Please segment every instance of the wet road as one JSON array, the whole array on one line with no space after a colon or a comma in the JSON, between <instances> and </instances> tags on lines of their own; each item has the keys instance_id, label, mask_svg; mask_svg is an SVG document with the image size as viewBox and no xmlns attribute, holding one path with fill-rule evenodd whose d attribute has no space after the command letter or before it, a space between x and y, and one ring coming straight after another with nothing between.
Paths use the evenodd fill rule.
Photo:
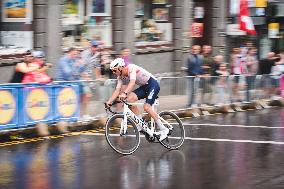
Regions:
<instances>
[{"instance_id":1,"label":"wet road","mask_svg":"<svg viewBox=\"0 0 284 189\"><path fill-rule=\"evenodd\" d=\"M163 188L188 189L277 189L284 188L284 109L276 108L257 111L249 111L223 115L216 115L199 118L183 119L186 131L186 139L184 145L177 151L168 151L159 144L148 143L144 138L139 148L132 156L122 156L114 152L108 145L101 130L74 134L58 138L31 141L20 144L8 145L0 147L0 188L11 189L92 189L98 188L153 189Z\"/></svg>"}]
</instances>

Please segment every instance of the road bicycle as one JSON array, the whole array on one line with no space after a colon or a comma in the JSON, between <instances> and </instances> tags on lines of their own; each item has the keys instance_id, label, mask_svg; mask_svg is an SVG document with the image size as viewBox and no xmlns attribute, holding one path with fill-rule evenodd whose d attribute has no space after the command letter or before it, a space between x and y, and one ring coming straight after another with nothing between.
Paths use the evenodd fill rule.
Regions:
<instances>
[{"instance_id":1,"label":"road bicycle","mask_svg":"<svg viewBox=\"0 0 284 189\"><path fill-rule=\"evenodd\" d=\"M112 149L121 154L126 155L131 154L137 150L140 144L140 133L144 134L147 141L153 143L158 141L162 145L166 148L171 150L180 148L184 142L185 134L184 127L181 121L178 116L174 113L169 111L165 111L158 113L159 117L164 125L169 129L169 133L167 138L162 141L159 141L159 135L156 129L156 124L152 118L148 121L145 120L134 114L129 107L140 103L128 103L123 100L119 101L124 104L122 113L119 113L112 110L111 107L105 109L113 114L107 121L105 128L105 136L109 145L110 145ZM157 99L155 103L152 107L153 108L158 105ZM140 132L138 128L143 128ZM112 107L117 101L111 105Z\"/></svg>"}]
</instances>

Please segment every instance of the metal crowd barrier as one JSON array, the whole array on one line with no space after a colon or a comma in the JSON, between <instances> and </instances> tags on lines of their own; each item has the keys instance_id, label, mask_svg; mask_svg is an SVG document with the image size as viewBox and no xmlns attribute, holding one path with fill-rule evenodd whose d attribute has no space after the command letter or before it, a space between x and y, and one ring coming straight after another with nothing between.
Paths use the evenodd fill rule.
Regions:
<instances>
[{"instance_id":1,"label":"metal crowd barrier","mask_svg":"<svg viewBox=\"0 0 284 189\"><path fill-rule=\"evenodd\" d=\"M276 96L281 92L279 87L280 85L280 76L262 75L247 76L243 75L231 75L229 76L209 76L195 77L191 76L181 77L163 77L159 78L160 83L161 87L160 96L177 95L183 96L187 96L187 106L207 104L208 105L225 104L239 102L252 102L256 100L265 99L270 99Z\"/></svg>"},{"instance_id":2,"label":"metal crowd barrier","mask_svg":"<svg viewBox=\"0 0 284 189\"><path fill-rule=\"evenodd\" d=\"M110 97L116 86L116 79L109 79L104 81L99 81L95 80L89 81L59 82L54 82L50 84L43 85L39 84L10 84L0 85L0 131L9 129L26 128L38 123L54 123L62 120L74 122L80 118L81 83L85 82L89 87L92 95L87 104L87 113L91 118L105 117L104 102ZM238 102L252 102L263 99L269 99L276 95L276 88L279 89L280 77L267 75L247 76L243 76L229 75L231 76L209 77L191 77L187 76L181 77L158 77L161 88L159 95L160 104L158 110L173 109L177 109L205 105L223 105Z\"/></svg>"}]
</instances>

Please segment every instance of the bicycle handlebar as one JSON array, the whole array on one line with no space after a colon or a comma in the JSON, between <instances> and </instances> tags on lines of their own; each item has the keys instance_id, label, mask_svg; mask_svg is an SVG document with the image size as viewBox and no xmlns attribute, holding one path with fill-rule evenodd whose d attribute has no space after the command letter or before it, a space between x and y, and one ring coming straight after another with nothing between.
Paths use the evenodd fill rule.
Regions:
<instances>
[{"instance_id":1,"label":"bicycle handlebar","mask_svg":"<svg viewBox=\"0 0 284 189\"><path fill-rule=\"evenodd\" d=\"M108 106L105 102L104 104L105 106L105 110L111 112L113 114L118 114L121 112L116 112L111 109L111 105L112 106L118 103L122 103L121 102L129 106L133 106L124 100L122 98L121 100L117 101L119 100L114 101L108 108Z\"/></svg>"}]
</instances>

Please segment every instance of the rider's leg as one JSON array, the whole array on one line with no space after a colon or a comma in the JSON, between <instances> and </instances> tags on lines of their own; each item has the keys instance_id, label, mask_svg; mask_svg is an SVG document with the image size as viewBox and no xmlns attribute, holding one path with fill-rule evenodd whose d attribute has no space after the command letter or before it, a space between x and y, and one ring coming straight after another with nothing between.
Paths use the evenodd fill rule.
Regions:
<instances>
[{"instance_id":1,"label":"rider's leg","mask_svg":"<svg viewBox=\"0 0 284 189\"><path fill-rule=\"evenodd\" d=\"M151 115L151 116L155 121L159 128L159 132L156 133L159 135L159 140L162 141L168 137L169 129L163 125L163 124L159 118L158 114L153 110L151 105L147 103L145 103L143 107L145 111Z\"/></svg>"},{"instance_id":2,"label":"rider's leg","mask_svg":"<svg viewBox=\"0 0 284 189\"><path fill-rule=\"evenodd\" d=\"M138 99L137 95L135 93L131 92L128 96L127 98L127 102L132 103L136 102ZM139 115L139 110L137 106L136 105L132 105L130 108L133 112L135 115Z\"/></svg>"},{"instance_id":3,"label":"rider's leg","mask_svg":"<svg viewBox=\"0 0 284 189\"><path fill-rule=\"evenodd\" d=\"M144 110L145 111L152 117L157 124L160 130L164 130L167 129L162 123L160 119L159 118L158 114L153 110L151 105L147 103L146 102L143 106Z\"/></svg>"},{"instance_id":4,"label":"rider's leg","mask_svg":"<svg viewBox=\"0 0 284 189\"><path fill-rule=\"evenodd\" d=\"M133 103L137 101L138 99L137 95L133 92L132 92L128 95L127 100L128 102ZM138 107L136 105L132 105L130 108L132 112L140 118L142 118L142 116L140 114ZM141 125L137 125L138 131L141 131L143 128Z\"/></svg>"}]
</instances>

